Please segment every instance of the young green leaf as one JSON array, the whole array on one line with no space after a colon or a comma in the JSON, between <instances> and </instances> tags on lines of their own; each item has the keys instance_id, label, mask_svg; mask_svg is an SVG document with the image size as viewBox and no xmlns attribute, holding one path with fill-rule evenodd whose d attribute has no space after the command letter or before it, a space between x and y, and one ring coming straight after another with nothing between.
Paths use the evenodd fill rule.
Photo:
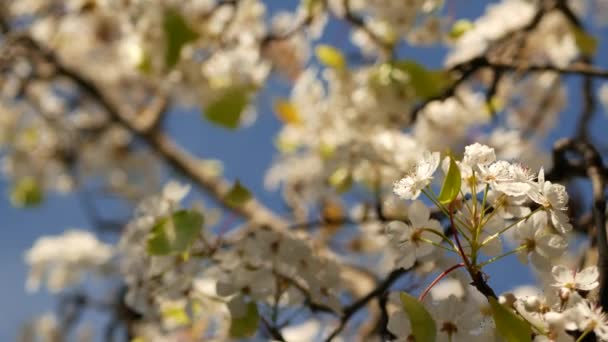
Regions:
<instances>
[{"instance_id":1,"label":"young green leaf","mask_svg":"<svg viewBox=\"0 0 608 342\"><path fill-rule=\"evenodd\" d=\"M16 207L22 208L25 207L34 207L39 205L43 202L44 194L38 182L34 179L30 177L26 177L18 181L14 186L11 191L10 196L11 203Z\"/></svg>"},{"instance_id":2,"label":"young green leaf","mask_svg":"<svg viewBox=\"0 0 608 342\"><path fill-rule=\"evenodd\" d=\"M249 103L249 92L247 88L243 87L235 87L228 89L217 99L204 108L204 115L210 122L229 129L236 129L240 122L242 113Z\"/></svg>"},{"instance_id":3,"label":"young green leaf","mask_svg":"<svg viewBox=\"0 0 608 342\"><path fill-rule=\"evenodd\" d=\"M424 100L439 95L444 89L450 85L451 81L447 74L442 71L437 71L429 70L422 65L411 60L404 60L393 63L393 67L394 67L408 74L409 78L409 83L418 97Z\"/></svg>"},{"instance_id":4,"label":"young green leaf","mask_svg":"<svg viewBox=\"0 0 608 342\"><path fill-rule=\"evenodd\" d=\"M204 217L199 212L192 210L181 210L176 212L172 216L172 220L175 231L175 237L172 246L173 251L179 253L187 251L189 249L191 244L201 231L202 226L204 222Z\"/></svg>"},{"instance_id":5,"label":"young green leaf","mask_svg":"<svg viewBox=\"0 0 608 342\"><path fill-rule=\"evenodd\" d=\"M174 9L167 9L164 14L163 27L166 43L165 65L169 68L172 68L179 60L183 46L197 38L198 34L189 27L188 24L178 11Z\"/></svg>"},{"instance_id":6,"label":"young green leaf","mask_svg":"<svg viewBox=\"0 0 608 342\"><path fill-rule=\"evenodd\" d=\"M341 70L345 69L347 64L344 56L340 50L332 46L328 45L320 44L315 48L315 54L318 60L324 65L334 69Z\"/></svg>"},{"instance_id":7,"label":"young green leaf","mask_svg":"<svg viewBox=\"0 0 608 342\"><path fill-rule=\"evenodd\" d=\"M444 180L438 199L442 204L448 204L452 202L458 195L460 190L461 184L461 174L458 166L456 162L452 156L450 156L450 163L449 168Z\"/></svg>"},{"instance_id":8,"label":"young green leaf","mask_svg":"<svg viewBox=\"0 0 608 342\"><path fill-rule=\"evenodd\" d=\"M234 207L239 207L243 205L252 198L251 192L245 187L237 180L232 187L224 197L224 199L229 206Z\"/></svg>"},{"instance_id":9,"label":"young green leaf","mask_svg":"<svg viewBox=\"0 0 608 342\"><path fill-rule=\"evenodd\" d=\"M183 326L189 324L191 321L189 316L184 307L177 305L171 306L162 310L162 316L165 321L169 321L178 326Z\"/></svg>"},{"instance_id":10,"label":"young green leaf","mask_svg":"<svg viewBox=\"0 0 608 342\"><path fill-rule=\"evenodd\" d=\"M455 40L459 38L465 34L467 32L474 28L474 24L469 20L463 19L459 19L461 20L457 20L453 25L452 28L449 33L450 38Z\"/></svg>"},{"instance_id":11,"label":"young green leaf","mask_svg":"<svg viewBox=\"0 0 608 342\"><path fill-rule=\"evenodd\" d=\"M166 229L170 218L166 217L160 219L153 227L147 241L147 252L151 255L159 256L171 254L171 244L167 235Z\"/></svg>"},{"instance_id":12,"label":"young green leaf","mask_svg":"<svg viewBox=\"0 0 608 342\"><path fill-rule=\"evenodd\" d=\"M180 210L168 217L162 218L155 224L147 241L147 250L150 255L166 255L174 253L182 253L187 251L194 240L200 232L202 226L205 218L198 212L191 210Z\"/></svg>"},{"instance_id":13,"label":"young green leaf","mask_svg":"<svg viewBox=\"0 0 608 342\"><path fill-rule=\"evenodd\" d=\"M502 305L494 298L490 297L489 302L491 307L494 320L499 334L508 342L521 342L532 341L532 330L530 324L516 316L513 312L509 310Z\"/></svg>"},{"instance_id":14,"label":"young green leaf","mask_svg":"<svg viewBox=\"0 0 608 342\"><path fill-rule=\"evenodd\" d=\"M596 38L575 26L571 26L571 32L574 36L576 45L583 55L593 55L597 50L598 42Z\"/></svg>"},{"instance_id":15,"label":"young green leaf","mask_svg":"<svg viewBox=\"0 0 608 342\"><path fill-rule=\"evenodd\" d=\"M409 318L412 329L412 333L416 341L420 341L431 342L436 340L436 324L433 318L420 301L406 293L402 292L400 295L402 306Z\"/></svg>"},{"instance_id":16,"label":"young green leaf","mask_svg":"<svg viewBox=\"0 0 608 342\"><path fill-rule=\"evenodd\" d=\"M257 330L259 324L260 318L257 306L255 302L248 302L246 312L242 317L232 317L229 331L230 337L235 338L243 338L248 337L254 334Z\"/></svg>"},{"instance_id":17,"label":"young green leaf","mask_svg":"<svg viewBox=\"0 0 608 342\"><path fill-rule=\"evenodd\" d=\"M348 191L352 186L353 181L352 174L351 170L347 167L340 167L332 173L332 174L329 178L329 182L339 193L343 193Z\"/></svg>"},{"instance_id":18,"label":"young green leaf","mask_svg":"<svg viewBox=\"0 0 608 342\"><path fill-rule=\"evenodd\" d=\"M141 59L137 65L137 69L143 74L145 75L149 75L151 74L153 70L152 59L149 53L147 52L143 52L141 58Z\"/></svg>"}]
</instances>

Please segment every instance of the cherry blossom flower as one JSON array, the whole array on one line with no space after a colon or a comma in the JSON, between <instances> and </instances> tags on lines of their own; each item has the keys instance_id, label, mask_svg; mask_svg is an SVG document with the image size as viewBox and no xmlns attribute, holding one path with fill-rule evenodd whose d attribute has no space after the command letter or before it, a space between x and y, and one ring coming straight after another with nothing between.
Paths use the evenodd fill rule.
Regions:
<instances>
[{"instance_id":1,"label":"cherry blossom flower","mask_svg":"<svg viewBox=\"0 0 608 342\"><path fill-rule=\"evenodd\" d=\"M413 339L411 324L409 319L406 313L401 310L397 310L389 316L387 325L387 329L397 337L399 341L408 341Z\"/></svg>"},{"instance_id":2,"label":"cherry blossom flower","mask_svg":"<svg viewBox=\"0 0 608 342\"><path fill-rule=\"evenodd\" d=\"M538 175L537 183L533 184L528 193L529 197L535 202L541 205L547 212L551 222L558 232L563 234L572 230L572 225L568 222L569 220L565 212L567 209L568 199L568 195L564 186L559 184L554 184L549 181L545 181L544 171L542 168Z\"/></svg>"},{"instance_id":3,"label":"cherry blossom flower","mask_svg":"<svg viewBox=\"0 0 608 342\"><path fill-rule=\"evenodd\" d=\"M574 309L568 311L571 320L574 321L580 331L584 332L589 331L593 331L598 338L603 341L608 340L608 315L599 307L586 301L583 301L577 305Z\"/></svg>"},{"instance_id":4,"label":"cherry blossom flower","mask_svg":"<svg viewBox=\"0 0 608 342\"><path fill-rule=\"evenodd\" d=\"M518 223L514 233L515 240L518 241L520 248L524 248L518 254L519 260L525 264L530 260L535 267L539 270L546 270L551 267L552 261L563 253L567 247L567 242L562 236L548 232L546 229L547 223L547 218L545 212L537 212L527 219Z\"/></svg>"},{"instance_id":5,"label":"cherry blossom flower","mask_svg":"<svg viewBox=\"0 0 608 342\"><path fill-rule=\"evenodd\" d=\"M462 162L472 167L479 165L487 165L494 162L496 159L496 157L494 149L486 145L478 143L474 143L474 144L466 146Z\"/></svg>"},{"instance_id":6,"label":"cherry blossom flower","mask_svg":"<svg viewBox=\"0 0 608 342\"><path fill-rule=\"evenodd\" d=\"M552 274L555 282L551 285L568 291L574 291L578 290L585 291L589 291L595 289L599 284L598 280L599 276L598 268L594 266L588 267L578 272L562 265L557 265L552 268Z\"/></svg>"},{"instance_id":7,"label":"cherry blossom flower","mask_svg":"<svg viewBox=\"0 0 608 342\"><path fill-rule=\"evenodd\" d=\"M471 334L474 330L478 329L483 318L479 309L471 300L461 300L452 295L447 298L427 307L436 322L438 341L470 341L475 339L475 335Z\"/></svg>"},{"instance_id":8,"label":"cherry blossom flower","mask_svg":"<svg viewBox=\"0 0 608 342\"><path fill-rule=\"evenodd\" d=\"M109 270L109 263L114 254L114 248L109 245L98 240L91 232L79 230L70 230L59 236L39 238L26 253L25 258L27 263L30 267L27 283L28 290L33 291L37 290L41 282L46 278L49 290L53 292L58 292L81 281L86 272L103 274L105 269Z\"/></svg>"},{"instance_id":9,"label":"cherry blossom flower","mask_svg":"<svg viewBox=\"0 0 608 342\"><path fill-rule=\"evenodd\" d=\"M429 185L433 179L433 175L439 164L439 158L440 156L438 152L425 152L419 162L409 171L407 176L403 178L394 184L394 192L403 199L415 199L420 195L421 191Z\"/></svg>"},{"instance_id":10,"label":"cherry blossom flower","mask_svg":"<svg viewBox=\"0 0 608 342\"><path fill-rule=\"evenodd\" d=\"M408 216L409 224L399 221L394 221L388 224L386 228L390 244L397 250L398 256L396 263L396 267L410 268L415 262L417 258L426 256L432 252L435 247L430 243L440 243L441 237L428 231L429 230L434 230L438 232L442 229L438 221L430 218L430 210L421 201L414 201L408 209Z\"/></svg>"}]
</instances>

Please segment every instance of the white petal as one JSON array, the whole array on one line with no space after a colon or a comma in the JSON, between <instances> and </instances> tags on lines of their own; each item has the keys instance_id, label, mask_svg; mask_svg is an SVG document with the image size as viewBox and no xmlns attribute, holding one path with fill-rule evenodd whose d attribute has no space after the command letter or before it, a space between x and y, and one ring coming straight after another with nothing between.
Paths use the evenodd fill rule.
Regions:
<instances>
[{"instance_id":1,"label":"white petal","mask_svg":"<svg viewBox=\"0 0 608 342\"><path fill-rule=\"evenodd\" d=\"M569 268L563 265L557 265L552 268L551 272L554 278L557 282L559 284L563 284L573 282L574 278L574 272Z\"/></svg>"},{"instance_id":2,"label":"white petal","mask_svg":"<svg viewBox=\"0 0 608 342\"><path fill-rule=\"evenodd\" d=\"M599 277L598 267L592 266L584 269L576 274L575 278L576 284L577 282L577 287L583 290L591 290L599 285L598 284L597 280Z\"/></svg>"},{"instance_id":3,"label":"white petal","mask_svg":"<svg viewBox=\"0 0 608 342\"><path fill-rule=\"evenodd\" d=\"M395 262L395 266L398 267L402 267L406 269L407 269L411 268L414 264L416 260L415 254L410 250L406 251L402 251L400 252L405 252L405 254L401 254L397 259Z\"/></svg>"},{"instance_id":4,"label":"white petal","mask_svg":"<svg viewBox=\"0 0 608 342\"><path fill-rule=\"evenodd\" d=\"M392 221L385 227L385 232L393 238L398 239L405 233L408 228L408 225L403 222L399 221Z\"/></svg>"},{"instance_id":5,"label":"white petal","mask_svg":"<svg viewBox=\"0 0 608 342\"><path fill-rule=\"evenodd\" d=\"M526 194L530 190L531 186L529 184L521 182L505 182L496 184L495 189L500 191L510 196L518 196Z\"/></svg>"},{"instance_id":6,"label":"white petal","mask_svg":"<svg viewBox=\"0 0 608 342\"><path fill-rule=\"evenodd\" d=\"M517 218L525 217L525 216L530 214L531 211L530 208L522 206L509 206L505 208L505 212L506 212Z\"/></svg>"},{"instance_id":7,"label":"white petal","mask_svg":"<svg viewBox=\"0 0 608 342\"><path fill-rule=\"evenodd\" d=\"M543 169L542 166L539 172L537 180L538 184L542 184L541 185L545 183L544 167Z\"/></svg>"},{"instance_id":8,"label":"white petal","mask_svg":"<svg viewBox=\"0 0 608 342\"><path fill-rule=\"evenodd\" d=\"M482 252L488 256L497 256L501 254L502 252L502 244L500 238L496 238L488 242L481 248Z\"/></svg>"},{"instance_id":9,"label":"white petal","mask_svg":"<svg viewBox=\"0 0 608 342\"><path fill-rule=\"evenodd\" d=\"M561 211L555 210L551 210L550 213L551 221L554 226L556 230L563 234L570 232L572 229L572 225L568 222L569 220L568 216L563 212Z\"/></svg>"},{"instance_id":10,"label":"white petal","mask_svg":"<svg viewBox=\"0 0 608 342\"><path fill-rule=\"evenodd\" d=\"M411 222L414 228L419 228L424 227L427 223L428 219L430 215L430 209L420 201L414 201L408 209L408 218Z\"/></svg>"},{"instance_id":11,"label":"white petal","mask_svg":"<svg viewBox=\"0 0 608 342\"><path fill-rule=\"evenodd\" d=\"M548 258L555 258L561 256L567 247L567 240L560 236L555 234L546 234L538 239L536 247L537 252L544 256Z\"/></svg>"},{"instance_id":12,"label":"white petal","mask_svg":"<svg viewBox=\"0 0 608 342\"><path fill-rule=\"evenodd\" d=\"M542 271L548 271L551 265L550 261L546 258L537 253L531 253L530 258L531 263L532 263L537 270Z\"/></svg>"}]
</instances>

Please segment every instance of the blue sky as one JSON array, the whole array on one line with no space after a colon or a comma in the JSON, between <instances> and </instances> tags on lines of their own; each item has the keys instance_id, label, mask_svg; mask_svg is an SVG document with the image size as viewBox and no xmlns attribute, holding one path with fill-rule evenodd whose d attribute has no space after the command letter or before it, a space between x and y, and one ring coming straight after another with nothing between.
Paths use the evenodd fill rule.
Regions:
<instances>
[{"instance_id":1,"label":"blue sky","mask_svg":"<svg viewBox=\"0 0 608 342\"><path fill-rule=\"evenodd\" d=\"M0 300L0 341L14 340L20 324L35 315L54 309L54 299L46 293L25 294L24 285L27 272L23 260L23 253L40 235L57 234L69 228L92 228L80 209L78 197L49 194L43 206L35 209L19 210L12 207L7 197L8 189L6 181L0 178L0 228L4 235L0 242L0 279L1 283ZM259 97L259 116L255 125L235 132L230 132L204 122L196 111L184 110L174 113L168 123L168 129L178 142L201 157L221 159L225 162L225 175L231 179L238 178L255 193L263 203L281 212L280 202L276 193L270 193L263 190L263 177L274 156L273 138L280 126L270 107L274 98L286 95L287 85L284 81L273 79L269 86ZM518 264L514 257L489 268L491 284L499 291L510 289L513 285L529 282L531 278L530 274ZM577 87L580 82L578 78L571 77L567 82L572 85L567 109L562 113L556 130L550 134L545 145L550 146L549 142L558 137L572 135L581 98ZM440 48L403 49L399 54L422 61L431 66L440 66L443 54ZM482 12L484 1L460 0L449 1L457 17L469 17ZM603 134L607 128L605 113L599 110L593 123L593 132L600 140L607 141ZM293 6L296 1L268 1L273 11L280 6ZM607 61L607 46L601 46L597 61ZM330 40L339 39L341 35L329 33ZM598 35L607 34L606 30L602 30ZM338 30L342 29L337 25L331 29Z\"/></svg>"}]
</instances>

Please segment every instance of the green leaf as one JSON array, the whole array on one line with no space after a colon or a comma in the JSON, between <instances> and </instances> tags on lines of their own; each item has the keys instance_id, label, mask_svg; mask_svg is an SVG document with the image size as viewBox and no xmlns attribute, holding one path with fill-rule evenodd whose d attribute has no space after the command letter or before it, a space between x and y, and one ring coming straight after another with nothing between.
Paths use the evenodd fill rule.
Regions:
<instances>
[{"instance_id":1,"label":"green leaf","mask_svg":"<svg viewBox=\"0 0 608 342\"><path fill-rule=\"evenodd\" d=\"M143 52L141 59L137 66L137 68L141 73L145 75L149 75L152 73L153 69L152 63L152 59L149 53L147 52Z\"/></svg>"},{"instance_id":2,"label":"green leaf","mask_svg":"<svg viewBox=\"0 0 608 342\"><path fill-rule=\"evenodd\" d=\"M449 36L450 38L455 40L459 38L463 35L468 31L474 28L474 24L469 20L464 19L460 19L455 22L452 27L451 31L449 32Z\"/></svg>"},{"instance_id":3,"label":"green leaf","mask_svg":"<svg viewBox=\"0 0 608 342\"><path fill-rule=\"evenodd\" d=\"M456 162L452 156L450 156L450 163L449 168L444 180L438 199L441 203L446 205L450 203L458 196L461 186L461 174L458 166Z\"/></svg>"},{"instance_id":4,"label":"green leaf","mask_svg":"<svg viewBox=\"0 0 608 342\"><path fill-rule=\"evenodd\" d=\"M500 335L508 342L519 342L532 341L532 330L530 324L516 316L513 312L503 306L493 297L488 298L497 329Z\"/></svg>"},{"instance_id":5,"label":"green leaf","mask_svg":"<svg viewBox=\"0 0 608 342\"><path fill-rule=\"evenodd\" d=\"M408 74L409 78L409 83L416 93L416 96L422 99L429 99L442 93L444 89L450 85L451 81L447 73L443 71L436 71L430 70L412 60L406 60L394 62L393 67Z\"/></svg>"},{"instance_id":6,"label":"green leaf","mask_svg":"<svg viewBox=\"0 0 608 342\"><path fill-rule=\"evenodd\" d=\"M341 70L345 69L346 65L346 59L340 50L332 46L328 45L320 44L315 48L315 54L318 60L323 64L328 67L336 69Z\"/></svg>"},{"instance_id":7,"label":"green leaf","mask_svg":"<svg viewBox=\"0 0 608 342\"><path fill-rule=\"evenodd\" d=\"M44 198L44 194L39 184L35 179L30 177L26 177L18 181L14 186L11 191L10 196L11 203L16 207L22 208L25 207L34 207L39 205L43 202Z\"/></svg>"},{"instance_id":8,"label":"green leaf","mask_svg":"<svg viewBox=\"0 0 608 342\"><path fill-rule=\"evenodd\" d=\"M171 323L176 325L181 326L188 324L191 322L190 318L184 307L177 305L171 306L162 310L162 314L163 320L167 320L173 322Z\"/></svg>"},{"instance_id":9,"label":"green leaf","mask_svg":"<svg viewBox=\"0 0 608 342\"><path fill-rule=\"evenodd\" d=\"M204 220L203 216L199 212L192 210L181 210L176 212L172 215L173 223L176 232L175 239L173 242L173 250L180 253L188 250L192 242L197 237L201 230Z\"/></svg>"},{"instance_id":10,"label":"green leaf","mask_svg":"<svg viewBox=\"0 0 608 342\"><path fill-rule=\"evenodd\" d=\"M433 318L420 301L406 293L400 293L400 297L403 309L407 314L411 323L412 333L416 341L432 342L436 340L436 324Z\"/></svg>"},{"instance_id":11,"label":"green leaf","mask_svg":"<svg viewBox=\"0 0 608 342\"><path fill-rule=\"evenodd\" d=\"M148 237L147 246L147 250L150 255L167 255L171 253L171 245L167 235L166 228L170 219L166 217L160 219L153 227L151 232Z\"/></svg>"},{"instance_id":12,"label":"green leaf","mask_svg":"<svg viewBox=\"0 0 608 342\"><path fill-rule=\"evenodd\" d=\"M150 236L148 237L147 246L148 253L152 255L166 255L174 253L182 253L187 251L200 232L204 219L200 213L192 210L180 210L168 217L162 218L153 226Z\"/></svg>"},{"instance_id":13,"label":"green leaf","mask_svg":"<svg viewBox=\"0 0 608 342\"><path fill-rule=\"evenodd\" d=\"M260 319L257 306L255 302L249 302L247 305L246 314L240 317L232 317L229 331L230 337L235 338L243 338L251 336L257 331Z\"/></svg>"},{"instance_id":14,"label":"green leaf","mask_svg":"<svg viewBox=\"0 0 608 342\"><path fill-rule=\"evenodd\" d=\"M217 99L208 105L204 110L205 117L211 122L220 126L230 129L236 129L239 125L242 113L249 103L249 90L244 87L236 87L228 89Z\"/></svg>"},{"instance_id":15,"label":"green leaf","mask_svg":"<svg viewBox=\"0 0 608 342\"><path fill-rule=\"evenodd\" d=\"M596 38L579 28L575 26L571 26L571 32L574 36L576 44L578 48L582 54L587 56L592 55L597 51L598 42Z\"/></svg>"},{"instance_id":16,"label":"green leaf","mask_svg":"<svg viewBox=\"0 0 608 342\"><path fill-rule=\"evenodd\" d=\"M353 181L352 174L349 168L345 167L341 167L334 171L329 178L329 182L339 193L343 193L349 190L352 186Z\"/></svg>"},{"instance_id":17,"label":"green leaf","mask_svg":"<svg viewBox=\"0 0 608 342\"><path fill-rule=\"evenodd\" d=\"M252 198L251 192L245 187L237 180L232 187L224 197L225 202L232 207L239 207L243 205Z\"/></svg>"},{"instance_id":18,"label":"green leaf","mask_svg":"<svg viewBox=\"0 0 608 342\"><path fill-rule=\"evenodd\" d=\"M166 48L165 63L168 68L172 68L179 60L183 46L194 40L198 37L198 33L192 30L188 25L188 24L178 11L174 9L167 9L164 14L163 29L166 40L167 47Z\"/></svg>"}]
</instances>

